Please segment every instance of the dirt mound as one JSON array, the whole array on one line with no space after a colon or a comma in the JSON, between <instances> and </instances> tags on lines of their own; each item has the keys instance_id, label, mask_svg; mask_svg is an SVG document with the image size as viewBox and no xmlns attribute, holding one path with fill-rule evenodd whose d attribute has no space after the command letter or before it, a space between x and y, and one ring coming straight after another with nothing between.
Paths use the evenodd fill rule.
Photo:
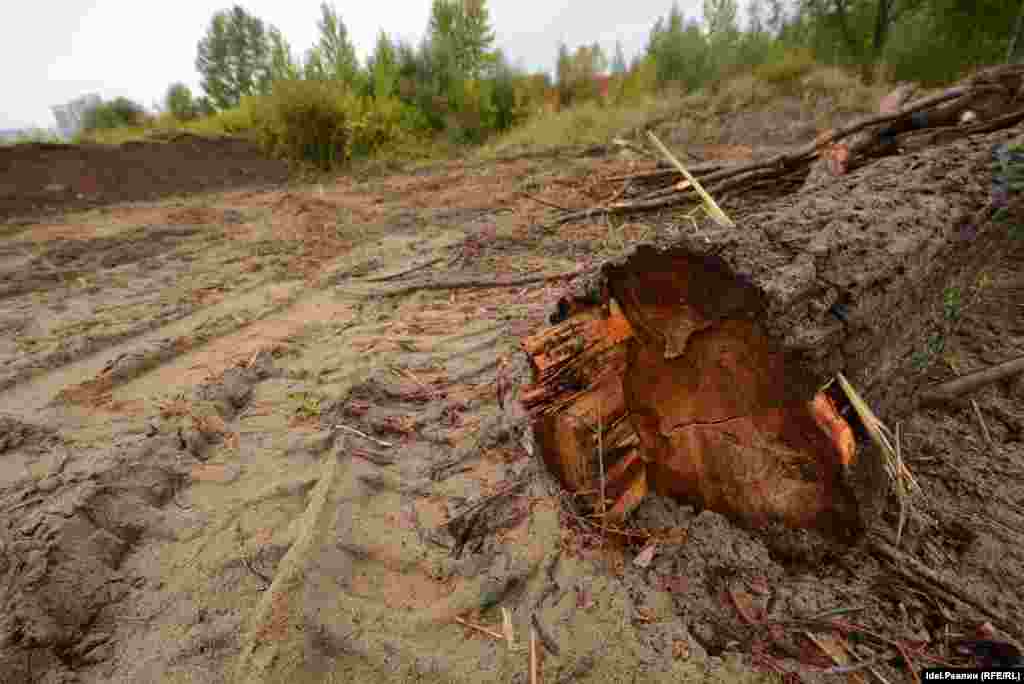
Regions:
<instances>
[{"instance_id":1,"label":"dirt mound","mask_svg":"<svg viewBox=\"0 0 1024 684\"><path fill-rule=\"evenodd\" d=\"M288 180L288 168L284 162L269 159L251 142L233 138L210 138L191 135L179 135L166 141L142 141L113 146L89 145L27 144L0 148L0 219L79 209L119 202L149 200L167 196L209 192L239 187L280 184Z\"/></svg>"}]
</instances>

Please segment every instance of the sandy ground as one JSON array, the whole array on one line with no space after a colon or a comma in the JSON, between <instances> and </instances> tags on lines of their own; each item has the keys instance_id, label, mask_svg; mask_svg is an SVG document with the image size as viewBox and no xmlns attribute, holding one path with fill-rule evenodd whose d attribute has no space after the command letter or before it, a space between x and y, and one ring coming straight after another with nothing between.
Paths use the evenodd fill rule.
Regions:
<instances>
[{"instance_id":1,"label":"sandy ground","mask_svg":"<svg viewBox=\"0 0 1024 684\"><path fill-rule=\"evenodd\" d=\"M518 339L544 323L565 282L557 279L494 287L499 280L571 273L652 228L644 220L579 223L552 230L541 226L555 211L538 200L579 208L615 195L614 175L654 167L651 161L618 157L601 159L518 159L471 167L449 163L421 172L279 190L236 191L157 203L122 204L2 227L0 248L0 544L0 671L4 682L525 682L530 628L539 635L543 682L752 681L782 676L825 681L820 669L881 650L862 634L872 631L908 648L915 666L958 659L947 644L992 617L924 591L863 550L814 556L791 552L718 516L651 496L630 522L634 529L658 529L653 557L634 563L645 543L602 534L577 519L539 463L516 406L496 402L495 379L501 356L523 374ZM1024 582L1024 388L1020 380L977 392L977 405L901 415L906 457L925 489L902 547L929 566L971 587L998 616L1020 615ZM1022 246L1005 263L993 263L958 308L962 321L920 366L936 382L1024 353ZM786 622L839 609L847 627ZM911 681L895 661L877 666L890 681ZM503 612L508 611L514 644L504 639Z\"/></svg>"}]
</instances>

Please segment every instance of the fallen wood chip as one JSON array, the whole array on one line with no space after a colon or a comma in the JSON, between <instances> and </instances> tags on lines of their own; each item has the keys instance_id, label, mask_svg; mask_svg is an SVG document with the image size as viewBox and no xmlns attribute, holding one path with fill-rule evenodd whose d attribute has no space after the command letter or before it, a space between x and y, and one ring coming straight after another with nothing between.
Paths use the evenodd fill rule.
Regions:
<instances>
[{"instance_id":1,"label":"fallen wood chip","mask_svg":"<svg viewBox=\"0 0 1024 684\"><path fill-rule=\"evenodd\" d=\"M641 568L647 568L651 563L657 549L657 544L651 544L646 547L634 558L633 562L634 566Z\"/></svg>"}]
</instances>

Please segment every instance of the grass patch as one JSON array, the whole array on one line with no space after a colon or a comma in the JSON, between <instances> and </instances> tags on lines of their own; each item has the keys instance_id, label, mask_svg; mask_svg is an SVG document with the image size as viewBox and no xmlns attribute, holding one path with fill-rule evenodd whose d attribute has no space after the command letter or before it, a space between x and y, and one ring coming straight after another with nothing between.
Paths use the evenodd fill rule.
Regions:
<instances>
[{"instance_id":1,"label":"grass patch","mask_svg":"<svg viewBox=\"0 0 1024 684\"><path fill-rule=\"evenodd\" d=\"M805 97L827 97L833 100L837 110L851 112L877 113L878 104L882 98L892 90L894 86L890 81L878 80L869 86L862 78L855 74L838 67L818 67L801 79L801 87Z\"/></svg>"},{"instance_id":2,"label":"grass patch","mask_svg":"<svg viewBox=\"0 0 1024 684\"><path fill-rule=\"evenodd\" d=\"M761 82L783 88L796 86L816 68L816 63L812 51L804 49L794 49L785 51L780 60L773 60L755 67L752 76Z\"/></svg>"},{"instance_id":3,"label":"grass patch","mask_svg":"<svg viewBox=\"0 0 1024 684\"><path fill-rule=\"evenodd\" d=\"M477 154L483 159L522 150L541 150L572 146L604 144L614 137L630 133L679 110L681 100L677 98L658 98L650 96L629 104L603 104L595 102L587 102L550 115L539 115L482 148Z\"/></svg>"},{"instance_id":4,"label":"grass patch","mask_svg":"<svg viewBox=\"0 0 1024 684\"><path fill-rule=\"evenodd\" d=\"M0 147L5 147L28 144L38 144L42 143L51 144L60 144L68 142L56 134L44 129L36 129L23 132L13 138L8 138L0 139Z\"/></svg>"},{"instance_id":5,"label":"grass patch","mask_svg":"<svg viewBox=\"0 0 1024 684\"><path fill-rule=\"evenodd\" d=\"M719 113L733 112L742 109L761 107L767 105L785 93L784 89L775 83L763 80L752 73L735 77L719 84L714 95L708 103L712 110Z\"/></svg>"}]
</instances>

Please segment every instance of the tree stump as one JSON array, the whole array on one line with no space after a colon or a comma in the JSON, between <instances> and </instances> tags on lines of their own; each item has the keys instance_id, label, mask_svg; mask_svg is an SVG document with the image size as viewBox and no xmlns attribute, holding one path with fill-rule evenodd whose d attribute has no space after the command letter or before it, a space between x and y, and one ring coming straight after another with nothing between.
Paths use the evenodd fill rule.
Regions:
<instances>
[{"instance_id":1,"label":"tree stump","mask_svg":"<svg viewBox=\"0 0 1024 684\"><path fill-rule=\"evenodd\" d=\"M557 305L549 326L522 341L534 375L518 398L536 420L534 433L544 461L565 486L613 520L622 520L650 490L717 511L753 528L780 521L790 527L818 529L836 538L859 538L889 491L878 455L867 441L854 439L853 412L841 416L844 398L824 385L841 371L883 417L907 398L888 391L887 379L904 370L923 345L948 288L962 288L1009 243L1004 225L992 223L984 208L991 179L989 149L1009 136L1006 132L881 160L848 176L780 200L724 229L707 221L694 234L663 233L649 243L634 245L585 276Z\"/></svg>"}]
</instances>

